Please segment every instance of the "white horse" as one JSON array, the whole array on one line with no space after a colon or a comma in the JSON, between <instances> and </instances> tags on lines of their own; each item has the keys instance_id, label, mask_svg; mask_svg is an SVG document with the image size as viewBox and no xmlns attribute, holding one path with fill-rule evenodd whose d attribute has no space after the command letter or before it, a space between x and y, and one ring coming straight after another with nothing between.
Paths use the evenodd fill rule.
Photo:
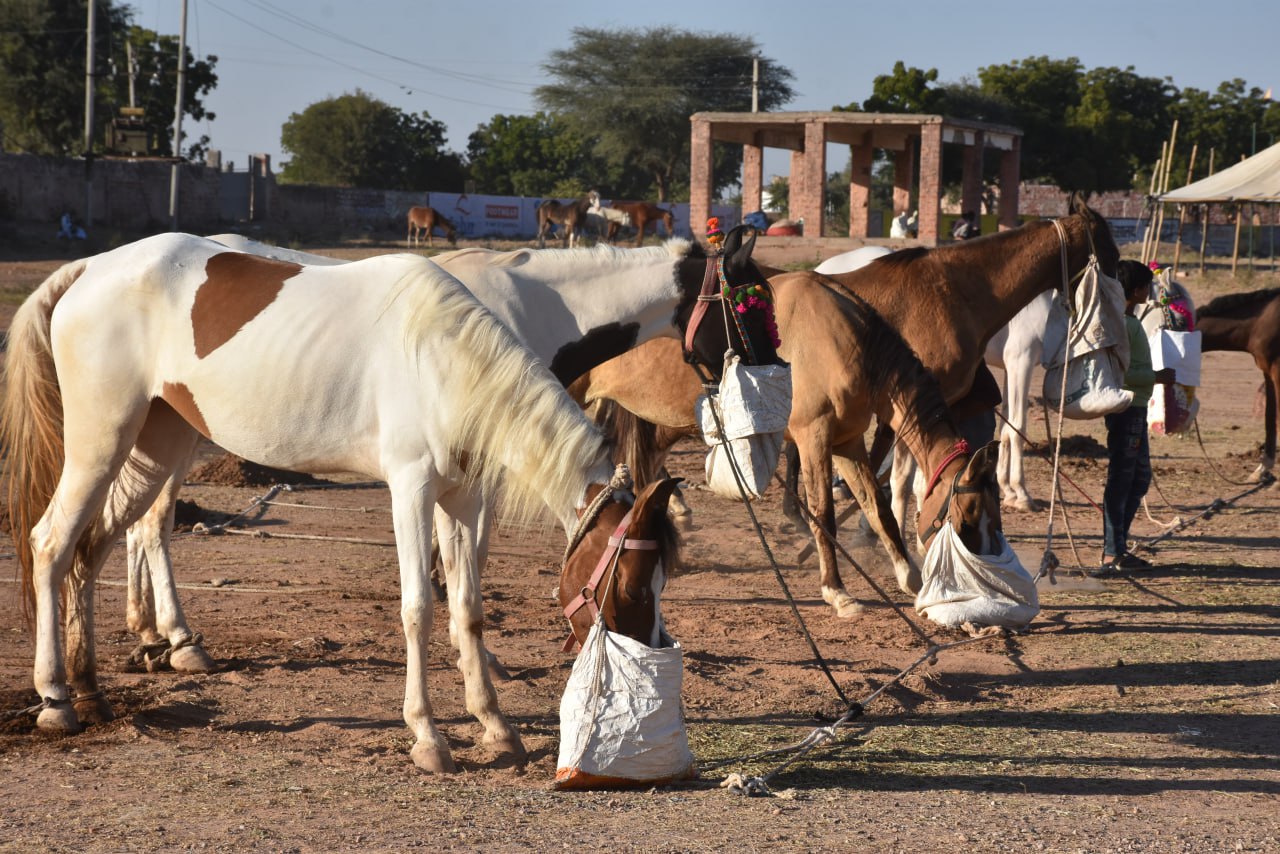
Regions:
<instances>
[{"instance_id":1,"label":"white horse","mask_svg":"<svg viewBox=\"0 0 1280 854\"><path fill-rule=\"evenodd\" d=\"M453 770L449 747L435 725L427 692L427 642L432 619L428 569L430 520L434 512L458 570L451 579L450 614L465 631L460 650L469 710L483 723L486 743L522 756L520 737L499 710L480 641L481 602L474 561L487 542L481 499L502 484L511 513L527 517L541 500L570 531L589 497L618 486L607 447L598 431L526 348L455 279L427 260L413 255L384 256L337 267L304 267L239 253L204 238L166 233L63 267L42 284L18 310L10 330L2 429L15 542L35 617L35 687L43 701L37 726L64 733L113 716L97 682L93 619L95 577L120 532L137 519L190 457L190 437L196 430L233 453L274 467L311 472L349 472L385 480L390 486L402 592L401 612L407 647L404 719L416 737L411 758L423 771ZM591 560L603 553L604 535L582 538Z\"/></svg>"},{"instance_id":2,"label":"white horse","mask_svg":"<svg viewBox=\"0 0 1280 854\"><path fill-rule=\"evenodd\" d=\"M663 246L632 249L599 246L589 249L499 252L472 247L432 257L432 261L460 280L510 328L565 385L598 364L656 337L680 338L703 288L708 265L721 263L685 240L676 240ZM128 626L141 640L140 647L179 671L202 672L215 666L186 620L176 593L169 552L174 507L187 465L170 477L151 509L128 530ZM755 238L742 228L730 233L723 261L727 282L749 284L759 275L749 261ZM693 341L700 360L717 376L722 368L726 324L722 314L699 325ZM241 251L304 265L344 264L339 259L282 249L235 236L218 235ZM486 531L491 522L491 502L482 501L480 511ZM449 552L441 554L447 578L453 576ZM449 632L456 646L458 626L451 619ZM189 434L189 454L194 453L198 436ZM752 339L758 349L767 337L761 332ZM473 560L482 568L485 556L481 551ZM448 529L436 529L441 542Z\"/></svg>"}]
</instances>

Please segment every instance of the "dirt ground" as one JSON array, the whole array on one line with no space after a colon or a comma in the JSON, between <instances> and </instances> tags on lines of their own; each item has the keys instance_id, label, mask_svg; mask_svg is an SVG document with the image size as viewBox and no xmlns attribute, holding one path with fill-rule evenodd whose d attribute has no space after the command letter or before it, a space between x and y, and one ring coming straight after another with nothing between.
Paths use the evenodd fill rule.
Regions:
<instances>
[{"instance_id":1,"label":"dirt ground","mask_svg":"<svg viewBox=\"0 0 1280 854\"><path fill-rule=\"evenodd\" d=\"M743 798L717 786L728 772L767 773L773 761L707 770L699 783L634 792L553 793L560 698L573 658L558 651L566 629L552 598L564 536L553 528L499 532L485 580L487 643L514 676L497 687L503 709L519 726L531 759L525 767L505 767L478 744L479 726L467 716L440 605L431 653L433 703L462 770L453 776L424 776L408 760L411 737L401 719L404 649L387 492L360 483L299 484L230 535L190 534L191 520L220 520L248 508L268 487L208 446L202 456L211 466L189 485L174 554L185 609L221 668L208 676L138 671L126 663L135 640L124 630L124 548L119 544L103 573L98 596L99 668L118 719L67 739L47 737L22 716L0 721L0 851L331 851L607 849L620 852L939 850L1218 852L1280 850L1280 535L1275 520L1280 491L1239 484L1255 465L1263 428L1254 404L1261 377L1247 355L1206 354L1198 438L1153 438L1156 485L1134 535L1147 542L1175 518L1187 523L1156 545L1154 570L1115 580L1090 580L1070 567L1097 563L1102 525L1096 509L1106 469L1101 422L1068 423L1066 521L1056 521L1052 548L1064 565L1055 585L1042 584L1042 611L1027 633L944 650L874 700L836 746L813 753L769 778L776 797ZM790 744L844 712L834 691L815 664L744 507L699 488L704 449L690 441L678 447L672 469L689 479L693 522L683 533L683 564L662 598L667 625L686 650L684 698L691 742L699 762L710 763ZM921 657L926 645L847 567L848 587L870 606L856 621L840 620L819 600L815 564L795 565L806 539L783 521L776 486L754 508L801 615L847 696L861 700ZM20 615L12 549L0 548L0 716L38 701L31 685L32 638ZM34 252L0 264L0 324L6 326L17 301L65 257ZM1046 548L1047 513L1008 512L1003 529L1032 573ZM848 523L841 539L858 563L914 615L879 550ZM1183 279L1200 302L1219 292L1277 286L1273 273L1231 280L1222 273ZM1036 457L1027 462L1035 497L1048 499L1051 466ZM963 636L917 620L938 643ZM360 247L341 252L349 258L391 247ZM1037 416L1032 438L1046 435Z\"/></svg>"}]
</instances>

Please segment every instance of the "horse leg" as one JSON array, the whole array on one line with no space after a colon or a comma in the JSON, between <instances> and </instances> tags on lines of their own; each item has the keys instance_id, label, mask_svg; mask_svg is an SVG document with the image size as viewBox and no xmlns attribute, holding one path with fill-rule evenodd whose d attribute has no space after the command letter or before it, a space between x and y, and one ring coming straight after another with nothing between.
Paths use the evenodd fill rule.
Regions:
<instances>
[{"instance_id":1,"label":"horse leg","mask_svg":"<svg viewBox=\"0 0 1280 854\"><path fill-rule=\"evenodd\" d=\"M458 666L464 677L467 710L484 726L482 742L501 754L523 761L527 755L518 733L500 712L497 696L489 674L489 657L483 643L483 605L480 584L481 571L486 557L492 515L480 491L457 489L443 495L434 515L442 561L446 571L451 624L455 629L459 655Z\"/></svg>"},{"instance_id":2,"label":"horse leg","mask_svg":"<svg viewBox=\"0 0 1280 854\"><path fill-rule=\"evenodd\" d=\"M167 408L154 405L143 433L164 436L167 448L152 442L148 450L154 460L161 456L171 471L150 508L129 527L126 539L128 559L128 592L127 625L140 638L141 644L131 657L131 663L153 667L155 662L166 662L177 672L211 672L216 664L203 648L198 635L189 628L176 589L169 547L173 529L175 504L184 476L189 469L199 436ZM159 653L153 660L148 653L148 647Z\"/></svg>"},{"instance_id":3,"label":"horse leg","mask_svg":"<svg viewBox=\"0 0 1280 854\"><path fill-rule=\"evenodd\" d=\"M1031 352L1014 353L1005 352L1004 407L1007 417L1000 431L1000 446L997 479L1002 493L1002 505L1007 508L1035 512L1042 509L1042 503L1031 497L1026 488L1024 472L1025 448L1023 437L1027 430L1029 399L1034 364L1039 355Z\"/></svg>"},{"instance_id":4,"label":"horse leg","mask_svg":"<svg viewBox=\"0 0 1280 854\"><path fill-rule=\"evenodd\" d=\"M845 589L838 570L834 545L826 532L834 539L837 532L831 489L831 465L830 436L825 424L816 422L805 426L804 430L792 432L801 460L800 473L805 489L805 498L812 518L809 522L819 560L820 586L823 599L836 610L837 615L843 618L853 618L864 608Z\"/></svg>"},{"instance_id":5,"label":"horse leg","mask_svg":"<svg viewBox=\"0 0 1280 854\"><path fill-rule=\"evenodd\" d=\"M798 449L793 441L785 441L782 450L782 455L785 462L784 471L784 481L785 487L782 498L782 509L784 516L798 526L807 522L800 509L799 500L800 472L800 462Z\"/></svg>"},{"instance_id":6,"label":"horse leg","mask_svg":"<svg viewBox=\"0 0 1280 854\"><path fill-rule=\"evenodd\" d=\"M400 575L402 628L406 639L406 678L403 711L404 720L415 736L415 743L409 754L416 767L427 773L453 773L456 769L447 742L436 726L428 693L428 647L433 615L429 579L430 539L430 520L435 506L437 486L426 469L426 463L411 463L391 472L387 477L392 499L392 513Z\"/></svg>"},{"instance_id":7,"label":"horse leg","mask_svg":"<svg viewBox=\"0 0 1280 854\"><path fill-rule=\"evenodd\" d=\"M1277 393L1280 389L1280 359L1264 367L1264 444L1262 460L1249 479L1253 482L1260 482L1271 472L1275 464L1277 433Z\"/></svg>"},{"instance_id":8,"label":"horse leg","mask_svg":"<svg viewBox=\"0 0 1280 854\"><path fill-rule=\"evenodd\" d=\"M838 471L853 490L868 522L889 554L900 589L904 592L913 594L919 591L922 582L919 568L913 562L907 552L900 530L870 466L865 447L859 438L833 450L833 458Z\"/></svg>"},{"instance_id":9,"label":"horse leg","mask_svg":"<svg viewBox=\"0 0 1280 854\"><path fill-rule=\"evenodd\" d=\"M911 486L914 481L917 468L916 461L904 444L900 442L894 446L890 479L891 489L891 510L900 533L905 532L908 503L911 493Z\"/></svg>"}]
</instances>

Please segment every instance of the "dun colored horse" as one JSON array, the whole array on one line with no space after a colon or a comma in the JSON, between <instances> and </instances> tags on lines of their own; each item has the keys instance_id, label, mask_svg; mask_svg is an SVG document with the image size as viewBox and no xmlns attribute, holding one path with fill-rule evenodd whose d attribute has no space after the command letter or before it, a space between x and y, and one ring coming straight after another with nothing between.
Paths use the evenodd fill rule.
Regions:
<instances>
[{"instance_id":1,"label":"dun colored horse","mask_svg":"<svg viewBox=\"0 0 1280 854\"><path fill-rule=\"evenodd\" d=\"M591 205L589 195L575 201L562 203L556 200L545 200L537 206L538 228L537 237L539 249L545 247L545 236L558 224L564 228L563 240L570 249L576 246L578 237L586 225L588 211Z\"/></svg>"},{"instance_id":2,"label":"dun colored horse","mask_svg":"<svg viewBox=\"0 0 1280 854\"><path fill-rule=\"evenodd\" d=\"M637 202L615 201L610 204L611 209L622 213L629 217L631 225L636 231L636 246L642 245L648 227L652 225L656 231L656 223L661 222L668 238L674 235L674 216L671 210L663 208L655 204L644 202Z\"/></svg>"},{"instance_id":3,"label":"dun colored horse","mask_svg":"<svg viewBox=\"0 0 1280 854\"><path fill-rule=\"evenodd\" d=\"M1221 296L1200 307L1196 316L1196 329L1202 333L1202 351L1238 351L1250 353L1263 374L1265 389L1265 434L1262 460L1250 478L1259 482L1275 466L1277 426L1277 394L1280 390L1280 289L1274 288Z\"/></svg>"},{"instance_id":4,"label":"dun colored horse","mask_svg":"<svg viewBox=\"0 0 1280 854\"><path fill-rule=\"evenodd\" d=\"M832 285L864 299L899 333L935 377L958 418L999 403L978 393L986 387L974 381L982 370L985 343L1037 294L1062 285L1064 260L1072 281L1095 255L1104 273L1113 276L1120 256L1106 221L1075 194L1070 201L1071 214L1055 223L1041 222L975 240L933 249L913 248L894 253L853 272L829 277L814 273L787 273L769 279L776 289L783 358L796 340L810 337L810 315L784 306L793 295ZM802 384L811 384L827 400L811 423L793 409L789 430L799 447L809 509L822 523L833 522L828 462L834 449L844 463L841 469L892 560L901 587L915 593L920 574L907 553L891 510L875 483L861 433L852 439L842 425L855 416L848 408L856 380L847 369L847 353L836 341L826 340L826 356L792 368L797 398ZM692 402L698 391L695 379L678 364L679 350L656 341L592 372L569 389L577 400L611 399L652 422L676 429L693 426ZM854 610L836 568L834 548L815 528L824 598L840 611ZM635 469L640 474L655 467L652 461Z\"/></svg>"},{"instance_id":5,"label":"dun colored horse","mask_svg":"<svg viewBox=\"0 0 1280 854\"><path fill-rule=\"evenodd\" d=\"M432 515L451 554L450 619L464 630L458 642L469 710L484 724L484 742L517 757L525 753L518 734L499 711L478 629L483 619L476 560L489 535L481 520L483 497L502 487L509 513L527 516L540 501L570 530L581 527L565 558L571 567L599 562L609 539L594 530L616 521L605 514L579 521L578 513L593 495L631 505L630 478L615 469L601 436L546 368L453 277L417 255L390 255L339 266L307 267L248 255L191 235L164 234L66 265L46 280L19 308L10 331L0 441L11 463L6 473L12 528L26 594L35 614L35 686L44 703L36 725L62 733L113 717L97 681L93 621L95 577L121 532L138 519L190 460L190 434L196 430L231 452L273 467L314 472L351 472L385 480L391 489L408 663L403 717L416 737L411 758L424 771L453 770L448 744L436 727L427 694L427 643L433 617L426 559ZM661 549L635 549L617 556L627 592L660 590ZM664 488L656 488L633 515L625 539L671 542L661 523ZM637 608L656 609L656 597L644 594L606 609L651 638L661 617L631 614Z\"/></svg>"},{"instance_id":6,"label":"dun colored horse","mask_svg":"<svg viewBox=\"0 0 1280 854\"><path fill-rule=\"evenodd\" d=\"M429 206L416 206L409 209L407 217L408 230L407 245L411 247L418 244L424 232L429 246L433 246L433 228L440 228L445 234L446 238L451 245L456 245L457 232L453 223L433 208Z\"/></svg>"}]
</instances>

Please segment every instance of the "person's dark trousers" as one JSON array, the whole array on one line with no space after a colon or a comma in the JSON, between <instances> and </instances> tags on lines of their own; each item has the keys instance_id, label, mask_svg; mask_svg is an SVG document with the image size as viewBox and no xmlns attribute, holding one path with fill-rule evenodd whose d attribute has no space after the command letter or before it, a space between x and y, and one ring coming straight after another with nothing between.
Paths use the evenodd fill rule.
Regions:
<instances>
[{"instance_id":1,"label":"person's dark trousers","mask_svg":"<svg viewBox=\"0 0 1280 854\"><path fill-rule=\"evenodd\" d=\"M1104 494L1104 554L1117 558L1127 553L1127 540L1130 526L1151 483L1151 473L1147 424L1147 407L1135 406L1118 413L1105 416L1109 462Z\"/></svg>"}]
</instances>

